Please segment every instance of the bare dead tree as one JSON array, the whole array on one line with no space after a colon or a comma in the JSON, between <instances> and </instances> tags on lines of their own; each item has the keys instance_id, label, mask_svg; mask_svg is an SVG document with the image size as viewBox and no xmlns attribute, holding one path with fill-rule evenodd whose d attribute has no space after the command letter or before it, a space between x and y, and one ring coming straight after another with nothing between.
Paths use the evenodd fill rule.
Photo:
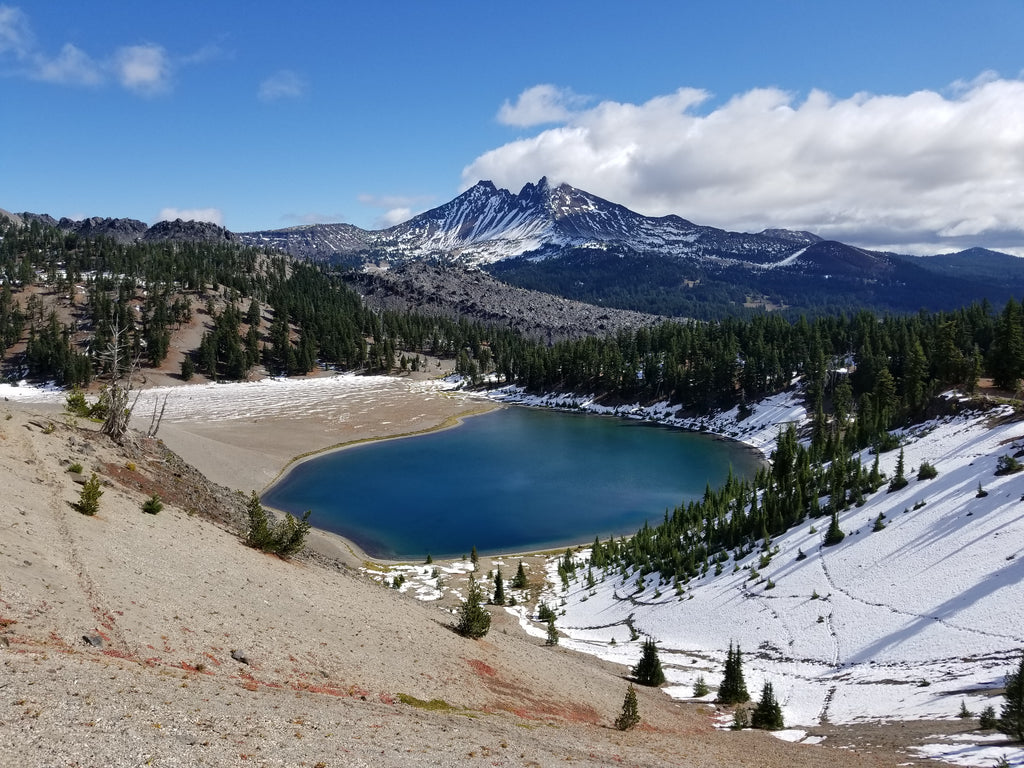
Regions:
<instances>
[{"instance_id":1,"label":"bare dead tree","mask_svg":"<svg viewBox=\"0 0 1024 768\"><path fill-rule=\"evenodd\" d=\"M165 394L158 415L157 411L158 399L154 399L154 407L149 428L146 437L155 437L158 431L167 405L168 395Z\"/></svg>"},{"instance_id":2,"label":"bare dead tree","mask_svg":"<svg viewBox=\"0 0 1024 768\"><path fill-rule=\"evenodd\" d=\"M128 431L128 424L138 398L129 407L129 397L133 387L133 378L139 367L141 355L129 356L125 339L127 329L115 325L111 330L111 340L102 356L110 362L111 372L107 391L108 409L101 431L117 442L122 442Z\"/></svg>"}]
</instances>

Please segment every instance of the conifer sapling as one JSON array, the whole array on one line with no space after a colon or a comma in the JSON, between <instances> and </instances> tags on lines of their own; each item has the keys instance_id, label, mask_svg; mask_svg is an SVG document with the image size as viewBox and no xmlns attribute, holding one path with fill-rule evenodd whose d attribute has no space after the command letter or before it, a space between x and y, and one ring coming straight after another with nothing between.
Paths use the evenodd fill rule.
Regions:
<instances>
[{"instance_id":1,"label":"conifer sapling","mask_svg":"<svg viewBox=\"0 0 1024 768\"><path fill-rule=\"evenodd\" d=\"M467 597L460 610L458 621L455 628L460 635L473 639L477 639L486 635L490 627L491 617L488 611L481 605L482 599L479 587L471 575L469 581Z\"/></svg>"},{"instance_id":2,"label":"conifer sapling","mask_svg":"<svg viewBox=\"0 0 1024 768\"><path fill-rule=\"evenodd\" d=\"M636 726L640 721L637 699L635 690L632 684L629 684L624 700L622 710L615 722L615 727L620 730L628 730Z\"/></svg>"}]
</instances>

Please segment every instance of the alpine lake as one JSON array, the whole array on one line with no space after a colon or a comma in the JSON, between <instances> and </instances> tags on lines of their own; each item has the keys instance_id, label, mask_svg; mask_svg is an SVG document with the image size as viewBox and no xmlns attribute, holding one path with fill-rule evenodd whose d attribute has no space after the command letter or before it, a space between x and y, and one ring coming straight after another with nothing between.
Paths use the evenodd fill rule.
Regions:
<instances>
[{"instance_id":1,"label":"alpine lake","mask_svg":"<svg viewBox=\"0 0 1024 768\"><path fill-rule=\"evenodd\" d=\"M264 505L299 516L312 509L311 524L349 539L374 558L422 561L428 553L435 557L460 557L475 547L482 555L553 549L637 532L646 522L655 525L680 504L701 498L709 484L713 489L726 481L730 470L740 478L752 477L763 460L757 452L738 443L711 436L633 420L523 407L506 407L467 419L455 427L405 438L364 443L316 456L296 465L262 496Z\"/></svg>"}]
</instances>

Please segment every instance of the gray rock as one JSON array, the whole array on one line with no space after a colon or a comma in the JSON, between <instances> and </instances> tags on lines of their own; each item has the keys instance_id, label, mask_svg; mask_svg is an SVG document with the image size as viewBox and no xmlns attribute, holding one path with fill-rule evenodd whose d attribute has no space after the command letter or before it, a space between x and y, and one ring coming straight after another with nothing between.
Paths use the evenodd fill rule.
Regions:
<instances>
[{"instance_id":1,"label":"gray rock","mask_svg":"<svg viewBox=\"0 0 1024 768\"><path fill-rule=\"evenodd\" d=\"M244 652L237 650L231 650L231 658L243 664L249 665L250 663L249 657Z\"/></svg>"},{"instance_id":2,"label":"gray rock","mask_svg":"<svg viewBox=\"0 0 1024 768\"><path fill-rule=\"evenodd\" d=\"M103 638L97 635L83 635L82 638L85 644L95 647L99 648L103 647L104 643Z\"/></svg>"}]
</instances>

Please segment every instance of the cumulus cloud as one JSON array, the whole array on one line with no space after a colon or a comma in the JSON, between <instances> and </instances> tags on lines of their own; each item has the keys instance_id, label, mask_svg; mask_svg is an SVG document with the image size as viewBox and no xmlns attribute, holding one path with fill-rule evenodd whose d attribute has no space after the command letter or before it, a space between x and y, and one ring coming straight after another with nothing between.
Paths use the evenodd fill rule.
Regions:
<instances>
[{"instance_id":1,"label":"cumulus cloud","mask_svg":"<svg viewBox=\"0 0 1024 768\"><path fill-rule=\"evenodd\" d=\"M377 217L374 222L374 228L387 228L403 222L425 209L427 205L434 201L434 197L427 195L376 195L363 193L359 195L358 199L361 204L370 207L384 209L384 212Z\"/></svg>"},{"instance_id":2,"label":"cumulus cloud","mask_svg":"<svg viewBox=\"0 0 1024 768\"><path fill-rule=\"evenodd\" d=\"M546 174L552 181L563 181L649 215L678 214L699 223L751 232L770 227L801 229L869 247L915 252L947 251L976 244L1014 252L1024 238L1024 80L999 78L988 72L970 83L956 83L945 93L922 91L906 95L857 94L844 100L816 90L803 98L774 88L753 89L703 111L710 94L696 89L682 89L641 104L606 102L564 114L558 125L484 153L463 170L464 187L486 178L513 190Z\"/></svg>"},{"instance_id":3,"label":"cumulus cloud","mask_svg":"<svg viewBox=\"0 0 1024 768\"><path fill-rule=\"evenodd\" d=\"M157 221L173 221L179 219L186 221L192 221L207 222L223 226L223 213L220 209L214 208L202 208L182 209L171 207L167 207L160 210Z\"/></svg>"},{"instance_id":4,"label":"cumulus cloud","mask_svg":"<svg viewBox=\"0 0 1024 768\"><path fill-rule=\"evenodd\" d=\"M385 229L396 225L408 220L414 215L412 209L408 207L399 207L388 210L376 218L375 225L378 228Z\"/></svg>"},{"instance_id":5,"label":"cumulus cloud","mask_svg":"<svg viewBox=\"0 0 1024 768\"><path fill-rule=\"evenodd\" d=\"M170 83L171 66L166 52L161 45L149 44L123 47L116 52L114 66L119 83L126 89L144 95L151 95L167 90Z\"/></svg>"},{"instance_id":6,"label":"cumulus cloud","mask_svg":"<svg viewBox=\"0 0 1024 768\"><path fill-rule=\"evenodd\" d=\"M273 102L285 99L296 99L304 96L307 90L307 84L298 74L290 70L280 70L261 82L258 91L258 96L261 101L268 102Z\"/></svg>"},{"instance_id":7,"label":"cumulus cloud","mask_svg":"<svg viewBox=\"0 0 1024 768\"><path fill-rule=\"evenodd\" d=\"M551 123L563 122L571 118L573 112L587 102L587 98L576 94L571 89L558 87L551 84L540 84L523 91L513 105L507 99L499 110L497 118L500 123L520 127L528 127Z\"/></svg>"},{"instance_id":8,"label":"cumulus cloud","mask_svg":"<svg viewBox=\"0 0 1024 768\"><path fill-rule=\"evenodd\" d=\"M226 55L219 47L210 45L184 56L172 56L162 46L152 43L122 46L112 53L96 58L72 43L65 43L57 54L41 49L32 31L29 19L21 9L13 6L0 5L0 63L13 63L12 73L29 79L67 85L98 86L113 81L129 91L146 97L170 90L174 71L177 67L203 63Z\"/></svg>"}]
</instances>

